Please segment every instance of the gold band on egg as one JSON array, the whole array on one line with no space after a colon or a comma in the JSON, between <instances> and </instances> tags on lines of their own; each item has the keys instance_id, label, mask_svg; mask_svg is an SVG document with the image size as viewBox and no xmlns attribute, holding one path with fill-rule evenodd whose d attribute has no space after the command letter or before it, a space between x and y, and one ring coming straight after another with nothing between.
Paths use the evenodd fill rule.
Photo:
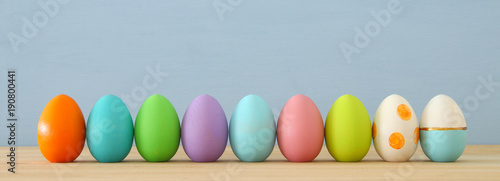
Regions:
<instances>
[{"instance_id":1,"label":"gold band on egg","mask_svg":"<svg viewBox=\"0 0 500 181\"><path fill-rule=\"evenodd\" d=\"M422 127L424 128L420 128L420 130L427 131L434 131L434 130L438 131L453 130L467 130L467 127Z\"/></svg>"}]
</instances>

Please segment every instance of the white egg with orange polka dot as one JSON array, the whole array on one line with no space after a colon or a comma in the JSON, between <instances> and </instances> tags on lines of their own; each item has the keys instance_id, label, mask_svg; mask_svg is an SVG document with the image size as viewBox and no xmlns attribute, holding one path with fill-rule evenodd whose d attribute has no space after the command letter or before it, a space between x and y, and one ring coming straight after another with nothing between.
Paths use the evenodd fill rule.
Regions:
<instances>
[{"instance_id":1,"label":"white egg with orange polka dot","mask_svg":"<svg viewBox=\"0 0 500 181\"><path fill-rule=\"evenodd\" d=\"M419 137L419 127L417 118L415 113L408 101L401 96L396 94L394 94L387 97L382 101L377 110L374 119L372 134L373 134L374 146L378 154L386 161L394 161L398 162L403 161L408 161L414 154L418 145Z\"/></svg>"}]
</instances>

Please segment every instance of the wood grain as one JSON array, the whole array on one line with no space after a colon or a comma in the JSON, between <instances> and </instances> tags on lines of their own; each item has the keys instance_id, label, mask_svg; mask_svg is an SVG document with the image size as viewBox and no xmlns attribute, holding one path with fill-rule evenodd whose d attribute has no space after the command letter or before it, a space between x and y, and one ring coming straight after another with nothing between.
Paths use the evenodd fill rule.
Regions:
<instances>
[{"instance_id":1,"label":"wood grain","mask_svg":"<svg viewBox=\"0 0 500 181\"><path fill-rule=\"evenodd\" d=\"M158 163L145 162L134 147L129 155L122 163L100 163L94 160L86 147L77 160L71 163L49 163L41 154L38 147L18 147L16 169L16 174L8 173L6 164L1 168L5 168L0 173L1 180L12 180L68 180L155 180L249 180L333 180L361 179L380 180L420 180L424 179L431 180L439 179L464 180L481 179L500 180L500 145L468 145L464 153L458 161L449 163L442 163L432 162L425 156L420 147L412 158L410 162L384 162L377 154L373 146L362 162L344 163L334 161L325 146L314 162L302 163L287 162L276 146L272 154L265 162L251 163L239 162L229 146L219 161L210 163L201 163L191 162L181 147L171 161ZM7 147L0 147L0 153L7 153Z\"/></svg>"}]
</instances>

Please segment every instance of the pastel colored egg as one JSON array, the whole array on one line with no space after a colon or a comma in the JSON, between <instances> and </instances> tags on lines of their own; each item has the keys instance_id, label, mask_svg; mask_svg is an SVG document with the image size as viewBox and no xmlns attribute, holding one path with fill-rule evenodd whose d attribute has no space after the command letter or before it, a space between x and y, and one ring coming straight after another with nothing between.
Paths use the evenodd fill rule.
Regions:
<instances>
[{"instance_id":1,"label":"pastel colored egg","mask_svg":"<svg viewBox=\"0 0 500 181\"><path fill-rule=\"evenodd\" d=\"M229 137L231 146L234 153L241 161L250 162L257 162L264 161L271 153L274 147L276 138L276 126L272 112L268 104L261 97L252 94L245 97L240 101L234 110L230 121L229 132Z\"/></svg>"},{"instance_id":2,"label":"pastel colored egg","mask_svg":"<svg viewBox=\"0 0 500 181\"><path fill-rule=\"evenodd\" d=\"M228 123L224 112L221 106L217 100L211 96L205 94L195 98L188 107L183 117L181 131L181 137L184 150L190 159L196 162L212 162L217 160L223 153L226 147L228 138Z\"/></svg>"},{"instance_id":3,"label":"pastel colored egg","mask_svg":"<svg viewBox=\"0 0 500 181\"><path fill-rule=\"evenodd\" d=\"M371 144L372 131L370 117L365 107L359 99L352 95L346 94L336 100L328 113L325 124L325 140L329 152L335 160L343 162L350 162L361 161L367 154Z\"/></svg>"},{"instance_id":4,"label":"pastel colored egg","mask_svg":"<svg viewBox=\"0 0 500 181\"><path fill-rule=\"evenodd\" d=\"M449 162L456 161L462 154L466 146L467 138L467 128L465 119L461 109L455 101L450 97L446 95L441 94L436 96L429 101L422 114L420 126L420 139L422 148L427 157L429 157L432 161L441 162Z\"/></svg>"},{"instance_id":5,"label":"pastel colored egg","mask_svg":"<svg viewBox=\"0 0 500 181\"><path fill-rule=\"evenodd\" d=\"M410 159L415 152L418 145L419 136L418 125L418 121L414 111L408 101L399 95L393 94L384 99L379 106L375 114L373 126L373 134L374 146L378 154L386 161L406 161Z\"/></svg>"},{"instance_id":6,"label":"pastel colored egg","mask_svg":"<svg viewBox=\"0 0 500 181\"><path fill-rule=\"evenodd\" d=\"M131 149L133 140L134 130L132 118L128 109L121 99L113 95L105 95L97 101L89 115L87 123L87 144L91 154L98 162L120 162L128 155Z\"/></svg>"},{"instance_id":7,"label":"pastel colored egg","mask_svg":"<svg viewBox=\"0 0 500 181\"><path fill-rule=\"evenodd\" d=\"M289 161L296 162L308 162L314 160L320 152L323 145L324 135L324 129L323 120L320 112L314 102L307 96L300 94L294 96L287 101L282 110L279 117L277 127L277 140L281 152Z\"/></svg>"},{"instance_id":8,"label":"pastel colored egg","mask_svg":"<svg viewBox=\"0 0 500 181\"><path fill-rule=\"evenodd\" d=\"M85 121L80 108L76 102L69 96L62 94L51 99L47 104L41 114L38 125L37 136L39 148L43 156L49 161L55 163L72 162L80 155L83 149L85 141Z\"/></svg>"},{"instance_id":9,"label":"pastel colored egg","mask_svg":"<svg viewBox=\"0 0 500 181\"><path fill-rule=\"evenodd\" d=\"M174 156L178 149L180 141L180 125L178 116L173 106L168 99L160 95L156 94L149 97L142 105L137 114L135 126L135 140L138 151L143 158L148 161L153 162L168 161Z\"/></svg>"}]
</instances>

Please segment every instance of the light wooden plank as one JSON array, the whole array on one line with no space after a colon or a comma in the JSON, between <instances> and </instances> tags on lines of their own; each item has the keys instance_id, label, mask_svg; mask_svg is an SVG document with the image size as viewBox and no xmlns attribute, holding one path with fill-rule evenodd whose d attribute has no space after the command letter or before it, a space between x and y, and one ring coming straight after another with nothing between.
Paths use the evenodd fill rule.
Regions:
<instances>
[{"instance_id":1,"label":"light wooden plank","mask_svg":"<svg viewBox=\"0 0 500 181\"><path fill-rule=\"evenodd\" d=\"M475 179L487 179L496 180L500 179L500 145L468 145L462 157L457 162L445 163L431 162L424 154L420 147L412 158L410 162L384 162L377 154L373 146L362 162L344 163L334 161L325 147L314 162L302 163L287 162L280 152L277 146L271 155L265 162L253 163L239 162L229 146L219 161L210 163L198 163L190 161L181 147L171 161L158 163L145 162L134 147L124 162L116 163L99 163L91 156L87 147L75 162L69 163L49 163L41 154L38 147L18 147L16 174L8 173L6 163L0 173L0 178L14 178L21 180L31 180L35 179L50 180L88 180L92 179L107 180L142 180L146 179L161 180L195 179L210 180L309 180L313 179L320 180L343 179L378 179L382 180L391 179L421 180L448 179L470 180ZM1 153L7 153L7 147L0 147Z\"/></svg>"}]
</instances>

